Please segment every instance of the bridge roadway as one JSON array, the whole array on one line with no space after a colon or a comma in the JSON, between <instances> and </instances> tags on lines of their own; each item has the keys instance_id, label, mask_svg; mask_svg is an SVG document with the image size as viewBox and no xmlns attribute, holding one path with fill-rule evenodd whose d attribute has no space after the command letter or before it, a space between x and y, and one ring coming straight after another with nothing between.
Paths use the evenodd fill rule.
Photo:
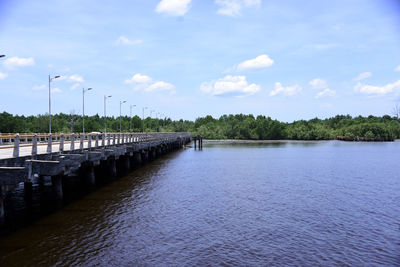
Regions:
<instances>
[{"instance_id":1,"label":"bridge roadway","mask_svg":"<svg viewBox=\"0 0 400 267\"><path fill-rule=\"evenodd\" d=\"M61 200L63 196L63 181L69 177L78 177L84 180L87 185L96 185L95 168L99 169L110 179L116 178L118 173L130 170L133 165L139 165L164 154L182 147L198 137L194 137L191 133L182 133L128 133L90 134L48 135L44 134L2 135L0 137L0 224L4 222L5 217L4 210L4 200L7 193L23 183L25 196L25 200L29 202L32 197L32 183L43 180L34 178L46 177L51 182L55 199Z\"/></svg>"}]
</instances>

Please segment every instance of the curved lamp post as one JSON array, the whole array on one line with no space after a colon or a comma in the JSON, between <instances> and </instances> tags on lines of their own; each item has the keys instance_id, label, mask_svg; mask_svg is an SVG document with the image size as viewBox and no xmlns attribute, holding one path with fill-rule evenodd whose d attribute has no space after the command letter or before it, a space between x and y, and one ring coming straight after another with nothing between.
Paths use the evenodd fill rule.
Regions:
<instances>
[{"instance_id":1,"label":"curved lamp post","mask_svg":"<svg viewBox=\"0 0 400 267\"><path fill-rule=\"evenodd\" d=\"M84 116L85 116L84 112L84 108L85 104L84 99L85 91L93 90L91 89L93 88L88 88L85 90L83 87L82 90L82 94L83 100L82 98L83 102L83 109L82 113L83 125L82 131L83 135L85 133L84 122Z\"/></svg>"},{"instance_id":2,"label":"curved lamp post","mask_svg":"<svg viewBox=\"0 0 400 267\"><path fill-rule=\"evenodd\" d=\"M156 111L154 110L150 110L150 133L152 130L152 113Z\"/></svg>"},{"instance_id":3,"label":"curved lamp post","mask_svg":"<svg viewBox=\"0 0 400 267\"><path fill-rule=\"evenodd\" d=\"M128 101L120 101L120 133L122 133L122 123L121 110L122 104L126 103Z\"/></svg>"},{"instance_id":4,"label":"curved lamp post","mask_svg":"<svg viewBox=\"0 0 400 267\"><path fill-rule=\"evenodd\" d=\"M106 114L106 102L107 98L111 98L112 96L113 95L106 96L108 95L104 95L104 128L105 126L104 130L104 134L106 134L107 125Z\"/></svg>"},{"instance_id":5,"label":"curved lamp post","mask_svg":"<svg viewBox=\"0 0 400 267\"><path fill-rule=\"evenodd\" d=\"M132 132L132 108L137 106L135 105L131 105L131 111L129 115L131 116L129 116L131 119L129 123L129 131Z\"/></svg>"},{"instance_id":6,"label":"curved lamp post","mask_svg":"<svg viewBox=\"0 0 400 267\"><path fill-rule=\"evenodd\" d=\"M143 114L142 112L142 132L144 132L144 110L148 108L149 107L143 107L142 110Z\"/></svg>"},{"instance_id":7,"label":"curved lamp post","mask_svg":"<svg viewBox=\"0 0 400 267\"><path fill-rule=\"evenodd\" d=\"M49 74L48 78L49 84L49 134L51 135L51 107L51 81L60 77L61 76L57 75L53 77L52 78Z\"/></svg>"}]
</instances>

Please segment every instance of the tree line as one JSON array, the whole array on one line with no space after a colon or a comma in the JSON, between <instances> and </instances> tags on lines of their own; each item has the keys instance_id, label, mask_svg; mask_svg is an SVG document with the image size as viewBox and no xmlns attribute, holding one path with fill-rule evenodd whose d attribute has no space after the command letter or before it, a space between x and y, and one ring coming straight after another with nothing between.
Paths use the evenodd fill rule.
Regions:
<instances>
[{"instance_id":1,"label":"tree line","mask_svg":"<svg viewBox=\"0 0 400 267\"><path fill-rule=\"evenodd\" d=\"M158 131L169 132L180 132L185 131L200 135L207 139L238 139L261 140L277 140L281 139L300 140L331 140L340 136L352 140L359 138L383 140L391 140L400 138L400 121L398 117L386 115L379 117L371 115L367 117L360 116L354 117L347 115L338 115L334 117L323 119L316 118L309 120L300 120L289 123L278 121L262 115L257 116L241 114L230 115L214 118L210 115L198 118L194 121L183 120L157 119L148 117L143 120L138 116L131 117L125 116L121 117L121 127L123 132L136 131L154 132ZM48 133L48 114L33 116L19 116L3 112L0 116L0 133ZM82 115L58 113L52 116L52 130L56 133L82 132ZM97 114L93 116L85 116L85 132L104 132L105 119ZM106 117L107 132L119 132L120 126L120 117Z\"/></svg>"}]
</instances>

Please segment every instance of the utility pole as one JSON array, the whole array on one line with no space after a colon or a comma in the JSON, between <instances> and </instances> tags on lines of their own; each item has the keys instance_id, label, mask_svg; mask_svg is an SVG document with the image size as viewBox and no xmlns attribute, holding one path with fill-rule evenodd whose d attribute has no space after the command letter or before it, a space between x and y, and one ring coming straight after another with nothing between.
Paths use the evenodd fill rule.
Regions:
<instances>
[{"instance_id":1,"label":"utility pole","mask_svg":"<svg viewBox=\"0 0 400 267\"><path fill-rule=\"evenodd\" d=\"M111 98L113 96L111 95L108 96L104 95L104 128L105 126L104 130L104 134L106 134L107 125L106 112L106 102L107 98Z\"/></svg>"},{"instance_id":2,"label":"utility pole","mask_svg":"<svg viewBox=\"0 0 400 267\"><path fill-rule=\"evenodd\" d=\"M132 134L132 107L136 107L136 105L130 105L130 131Z\"/></svg>"},{"instance_id":3,"label":"utility pole","mask_svg":"<svg viewBox=\"0 0 400 267\"><path fill-rule=\"evenodd\" d=\"M143 107L142 110L143 114L142 112L142 132L144 132L144 110L148 108L149 107Z\"/></svg>"},{"instance_id":4,"label":"utility pole","mask_svg":"<svg viewBox=\"0 0 400 267\"><path fill-rule=\"evenodd\" d=\"M50 75L48 76L49 88L49 134L51 135L51 107L51 81L54 79L56 79L60 77L59 75L52 77Z\"/></svg>"}]
</instances>

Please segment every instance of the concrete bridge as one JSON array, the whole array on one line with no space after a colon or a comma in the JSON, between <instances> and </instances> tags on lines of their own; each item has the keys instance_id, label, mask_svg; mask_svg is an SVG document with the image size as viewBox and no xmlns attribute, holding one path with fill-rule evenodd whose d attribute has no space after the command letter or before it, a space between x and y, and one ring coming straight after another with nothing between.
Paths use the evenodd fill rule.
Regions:
<instances>
[{"instance_id":1,"label":"concrete bridge","mask_svg":"<svg viewBox=\"0 0 400 267\"><path fill-rule=\"evenodd\" d=\"M55 135L43 134L1 134L0 139L0 223L4 222L4 198L9 191L23 183L25 198L28 203L32 197L32 184L35 177L45 177L51 181L55 199L61 200L63 196L63 181L73 177L78 177L84 180L87 185L96 185L95 168L101 168L111 180L116 178L118 173L130 170L133 165L138 165L180 148L197 138L190 133L180 133L117 133L99 134L95 133L85 134L59 134Z\"/></svg>"}]
</instances>

